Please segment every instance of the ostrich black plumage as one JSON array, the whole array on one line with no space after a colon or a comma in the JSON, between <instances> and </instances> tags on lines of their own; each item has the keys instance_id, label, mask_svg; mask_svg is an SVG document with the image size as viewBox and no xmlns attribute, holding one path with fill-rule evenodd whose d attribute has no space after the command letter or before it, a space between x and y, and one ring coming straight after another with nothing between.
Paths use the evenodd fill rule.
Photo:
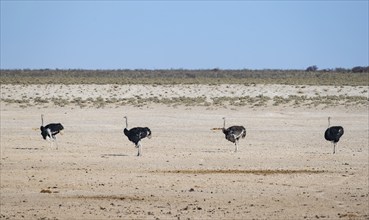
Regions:
<instances>
[{"instance_id":1,"label":"ostrich black plumage","mask_svg":"<svg viewBox=\"0 0 369 220\"><path fill-rule=\"evenodd\" d=\"M127 116L125 116L126 124L126 128L124 129L124 133L128 138L130 141L134 143L136 148L138 148L138 152L137 156L142 156L142 148L141 139L145 138L146 137L151 138L151 130L147 127L135 127L129 130L128 129L128 121Z\"/></svg>"},{"instance_id":2,"label":"ostrich black plumage","mask_svg":"<svg viewBox=\"0 0 369 220\"><path fill-rule=\"evenodd\" d=\"M335 154L335 149L336 145L339 141L342 135L344 134L344 130L342 126L334 126L330 127L330 121L331 117L328 117L328 127L325 132L324 136L327 141L331 141L332 142L334 147L333 150L333 154Z\"/></svg>"},{"instance_id":3,"label":"ostrich black plumage","mask_svg":"<svg viewBox=\"0 0 369 220\"><path fill-rule=\"evenodd\" d=\"M240 138L245 138L246 136L246 131L245 127L241 126L232 126L226 129L225 126L225 117L223 117L223 119L224 121L222 130L225 135L225 138L229 141L233 143L235 143L235 152L239 151L238 150L238 143Z\"/></svg>"},{"instance_id":4,"label":"ostrich black plumage","mask_svg":"<svg viewBox=\"0 0 369 220\"><path fill-rule=\"evenodd\" d=\"M52 141L51 144L51 146L53 142L56 141L56 135L61 132L64 128L61 123L51 123L45 126L44 127L44 123L43 114L41 114L41 117L42 125L40 126L41 134L44 140L50 139ZM58 148L58 144L56 148L57 150Z\"/></svg>"}]
</instances>

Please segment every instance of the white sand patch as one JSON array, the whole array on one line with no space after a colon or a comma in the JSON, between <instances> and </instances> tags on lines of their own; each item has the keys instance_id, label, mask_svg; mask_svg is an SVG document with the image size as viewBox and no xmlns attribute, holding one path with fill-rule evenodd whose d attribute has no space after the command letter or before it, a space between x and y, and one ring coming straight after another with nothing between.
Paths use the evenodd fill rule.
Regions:
<instances>
[{"instance_id":1,"label":"white sand patch","mask_svg":"<svg viewBox=\"0 0 369 220\"><path fill-rule=\"evenodd\" d=\"M312 97L321 96L368 96L368 86L307 86L301 85L297 86L273 84L261 85L246 85L232 84L210 85L91 85L88 84L84 85L1 85L1 97L5 99L18 99L34 97L47 98L60 98L69 99L80 98L84 99L91 98L128 98L136 97L147 98L153 97L162 98L187 97L206 97L208 100L215 97L237 97L248 96L253 97L261 95L270 97L279 96L286 98L291 95Z\"/></svg>"}]
</instances>

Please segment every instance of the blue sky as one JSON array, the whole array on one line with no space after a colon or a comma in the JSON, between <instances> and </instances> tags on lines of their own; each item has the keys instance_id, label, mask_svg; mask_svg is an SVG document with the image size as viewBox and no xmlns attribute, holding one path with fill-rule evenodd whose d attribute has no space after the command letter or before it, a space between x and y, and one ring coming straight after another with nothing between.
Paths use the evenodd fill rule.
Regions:
<instances>
[{"instance_id":1,"label":"blue sky","mask_svg":"<svg viewBox=\"0 0 369 220\"><path fill-rule=\"evenodd\" d=\"M15 1L1 1L1 69L44 68L72 69L76 68L85 69L206 69L210 68L233 69L303 69L311 65L317 65L320 69L340 67L349 68L369 65L368 28L368 1Z\"/></svg>"}]
</instances>

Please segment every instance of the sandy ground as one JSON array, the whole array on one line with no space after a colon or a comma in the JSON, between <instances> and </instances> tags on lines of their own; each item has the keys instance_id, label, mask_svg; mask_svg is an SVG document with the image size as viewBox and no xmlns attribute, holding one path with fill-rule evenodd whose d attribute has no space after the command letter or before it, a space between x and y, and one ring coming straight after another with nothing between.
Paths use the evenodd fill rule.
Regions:
<instances>
[{"instance_id":1,"label":"sandy ground","mask_svg":"<svg viewBox=\"0 0 369 220\"><path fill-rule=\"evenodd\" d=\"M84 99L91 98L129 98L137 96L144 98L156 97L160 98L189 97L205 97L209 99L216 97L234 97L247 96L254 97L262 94L271 98L275 96L281 96L285 98L290 95L305 96L309 97L341 95L348 96L368 96L368 86L310 86L298 85L294 86L273 84L261 85L263 84L241 85L237 84L207 85L142 85L6 85L1 85L1 94L3 98L18 99L33 97L48 98L57 98L61 97L65 99L69 99L80 98Z\"/></svg>"},{"instance_id":2,"label":"sandy ground","mask_svg":"<svg viewBox=\"0 0 369 220\"><path fill-rule=\"evenodd\" d=\"M243 107L208 109L204 107L179 107L175 108L159 105L154 105L138 108L127 106L83 109L70 107L21 107L1 103L1 182L0 219L189 219L369 219L368 146L368 109L364 107L357 108L343 107L312 109L273 106L251 109ZM143 140L143 157L136 157L137 150L123 134L124 115L128 115L129 127L146 126L152 130L153 138ZM246 139L241 139L239 152L233 153L234 145L226 140L221 132L210 129L222 126L223 116L227 117L227 125L244 125L247 130ZM40 137L40 113L45 114L45 123L60 122L65 126L64 135L58 135L58 149ZM344 126L345 133L338 144L336 154L332 154L333 146L323 138L328 116L332 116L332 125ZM2 90L2 96L16 96ZM68 93L77 94L71 88ZM47 93L42 88L38 93ZM57 95L63 96L59 89ZM49 90L56 89L49 85Z\"/></svg>"}]
</instances>

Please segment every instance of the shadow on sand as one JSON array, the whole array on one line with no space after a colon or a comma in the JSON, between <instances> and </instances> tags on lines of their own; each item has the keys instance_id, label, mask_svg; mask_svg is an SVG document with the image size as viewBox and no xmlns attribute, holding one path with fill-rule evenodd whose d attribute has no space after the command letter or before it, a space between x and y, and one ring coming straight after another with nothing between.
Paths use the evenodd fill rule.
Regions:
<instances>
[{"instance_id":1,"label":"shadow on sand","mask_svg":"<svg viewBox=\"0 0 369 220\"><path fill-rule=\"evenodd\" d=\"M115 157L121 157L128 156L130 155L124 154L102 154L101 156L102 158Z\"/></svg>"},{"instance_id":2,"label":"shadow on sand","mask_svg":"<svg viewBox=\"0 0 369 220\"><path fill-rule=\"evenodd\" d=\"M25 147L24 147L16 147L12 149L23 150L40 150L40 148Z\"/></svg>"}]
</instances>

